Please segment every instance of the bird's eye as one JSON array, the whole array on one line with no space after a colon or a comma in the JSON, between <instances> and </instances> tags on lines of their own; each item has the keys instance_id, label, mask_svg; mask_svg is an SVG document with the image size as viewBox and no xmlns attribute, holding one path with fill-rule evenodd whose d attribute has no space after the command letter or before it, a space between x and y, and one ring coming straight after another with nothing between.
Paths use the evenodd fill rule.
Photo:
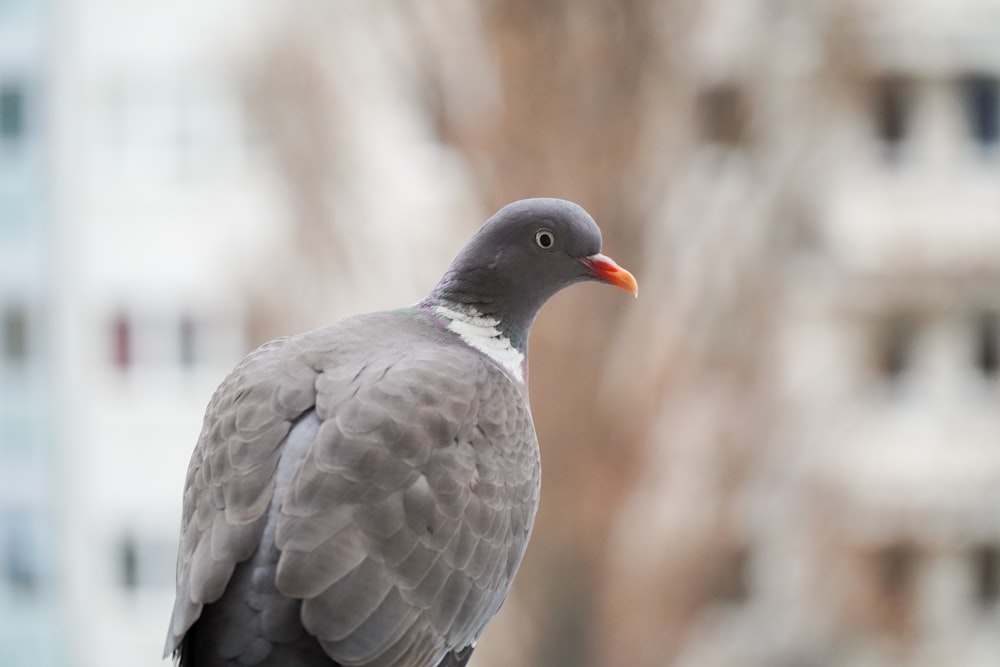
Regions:
<instances>
[{"instance_id":1,"label":"bird's eye","mask_svg":"<svg viewBox=\"0 0 1000 667\"><path fill-rule=\"evenodd\" d=\"M543 229L536 232L535 239L536 244L543 250L548 250L552 248L555 241L554 234L550 231L546 229Z\"/></svg>"}]
</instances>

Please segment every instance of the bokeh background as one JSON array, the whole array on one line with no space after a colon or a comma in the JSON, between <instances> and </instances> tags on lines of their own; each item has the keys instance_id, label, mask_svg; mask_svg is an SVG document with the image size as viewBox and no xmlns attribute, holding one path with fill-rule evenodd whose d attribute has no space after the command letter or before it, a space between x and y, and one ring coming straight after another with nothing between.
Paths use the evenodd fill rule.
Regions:
<instances>
[{"instance_id":1,"label":"bokeh background","mask_svg":"<svg viewBox=\"0 0 1000 667\"><path fill-rule=\"evenodd\" d=\"M0 0L0 666L137 667L158 665L169 612L184 473L210 393L241 355L265 340L356 312L412 302L424 295L478 224L503 203L526 196L560 196L584 204L605 230L605 250L640 278L639 301L591 284L565 291L542 312L531 341L531 395L543 452L543 497L535 534L514 591L472 658L473 667L766 667L997 666L1000 653L1000 0L171 0Z\"/></svg>"}]
</instances>

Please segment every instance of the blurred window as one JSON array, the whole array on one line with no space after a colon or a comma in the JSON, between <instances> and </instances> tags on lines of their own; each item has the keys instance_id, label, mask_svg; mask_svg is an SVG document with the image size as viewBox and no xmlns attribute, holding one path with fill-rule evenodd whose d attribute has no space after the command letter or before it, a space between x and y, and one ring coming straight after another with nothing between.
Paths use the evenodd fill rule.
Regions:
<instances>
[{"instance_id":1,"label":"blurred window","mask_svg":"<svg viewBox=\"0 0 1000 667\"><path fill-rule=\"evenodd\" d=\"M889 544L877 552L873 563L874 589L876 594L874 610L883 630L895 636L903 636L911 632L914 616L915 602L914 598L919 572L919 550L911 543L903 541Z\"/></svg>"},{"instance_id":2,"label":"blurred window","mask_svg":"<svg viewBox=\"0 0 1000 667\"><path fill-rule=\"evenodd\" d=\"M112 334L113 338L112 345L113 360L115 365L122 370L126 370L132 365L133 359L133 335L131 321L123 314L119 314L112 323Z\"/></svg>"},{"instance_id":3,"label":"blurred window","mask_svg":"<svg viewBox=\"0 0 1000 667\"><path fill-rule=\"evenodd\" d=\"M32 515L25 511L9 511L0 518L0 565L3 577L11 588L24 592L33 592L36 588L40 575L38 569L41 558L35 533L32 529Z\"/></svg>"},{"instance_id":4,"label":"blurred window","mask_svg":"<svg viewBox=\"0 0 1000 667\"><path fill-rule=\"evenodd\" d=\"M974 592L976 600L981 607L994 607L1000 599L1000 549L995 545L981 545L973 551L973 573L975 585Z\"/></svg>"},{"instance_id":5,"label":"blurred window","mask_svg":"<svg viewBox=\"0 0 1000 667\"><path fill-rule=\"evenodd\" d=\"M238 167L246 149L245 128L237 101L232 98L232 91L189 80L140 81L119 78L109 81L103 93L102 114L105 154L112 168L119 169L128 177L150 171L172 175L185 180L216 173L225 174Z\"/></svg>"},{"instance_id":6,"label":"blurred window","mask_svg":"<svg viewBox=\"0 0 1000 667\"><path fill-rule=\"evenodd\" d=\"M883 324L878 343L877 357L877 364L879 372L887 381L894 382L900 380L908 370L912 362L915 323L913 317L902 313L892 314Z\"/></svg>"},{"instance_id":7,"label":"blurred window","mask_svg":"<svg viewBox=\"0 0 1000 667\"><path fill-rule=\"evenodd\" d=\"M875 116L876 132L883 145L883 156L890 161L896 161L900 156L902 147L907 138L912 103L911 84L909 80L899 76L887 76L876 84L876 101Z\"/></svg>"},{"instance_id":8,"label":"blurred window","mask_svg":"<svg viewBox=\"0 0 1000 667\"><path fill-rule=\"evenodd\" d=\"M179 313L171 310L154 314L122 310L113 315L106 323L107 362L122 372L136 367L148 370L191 370L222 355L228 354L231 348L226 329L209 320L199 318L188 313Z\"/></svg>"},{"instance_id":9,"label":"blurred window","mask_svg":"<svg viewBox=\"0 0 1000 667\"><path fill-rule=\"evenodd\" d=\"M25 133L25 107L23 89L19 84L7 83L0 86L0 138L7 140L17 140Z\"/></svg>"},{"instance_id":10,"label":"blurred window","mask_svg":"<svg viewBox=\"0 0 1000 667\"><path fill-rule=\"evenodd\" d=\"M2 337L2 351L4 360L10 364L21 364L26 361L29 351L28 317L25 307L20 304L12 304L3 309L0 333Z\"/></svg>"},{"instance_id":11,"label":"blurred window","mask_svg":"<svg viewBox=\"0 0 1000 667\"><path fill-rule=\"evenodd\" d=\"M970 75L963 78L960 84L970 132L973 138L980 147L988 150L994 148L1000 139L1000 104L998 104L998 81L996 77L981 75Z\"/></svg>"},{"instance_id":12,"label":"blurred window","mask_svg":"<svg viewBox=\"0 0 1000 667\"><path fill-rule=\"evenodd\" d=\"M714 595L717 600L733 604L741 604L747 601L750 596L750 553L746 547L734 547L724 554L712 586Z\"/></svg>"},{"instance_id":13,"label":"blurred window","mask_svg":"<svg viewBox=\"0 0 1000 667\"><path fill-rule=\"evenodd\" d=\"M728 83L713 86L701 92L698 102L698 118L703 141L723 147L737 148L746 144L749 121L749 113L745 96L741 88L734 84Z\"/></svg>"},{"instance_id":14,"label":"blurred window","mask_svg":"<svg viewBox=\"0 0 1000 667\"><path fill-rule=\"evenodd\" d=\"M890 599L899 600L908 596L913 587L917 563L917 551L912 545L905 543L897 543L889 546L881 551L878 557L878 579L883 594Z\"/></svg>"},{"instance_id":15,"label":"blurred window","mask_svg":"<svg viewBox=\"0 0 1000 667\"><path fill-rule=\"evenodd\" d=\"M983 312L978 319L975 335L975 363L981 374L987 378L996 378L1000 367L1000 323L996 312Z\"/></svg>"},{"instance_id":16,"label":"blurred window","mask_svg":"<svg viewBox=\"0 0 1000 667\"><path fill-rule=\"evenodd\" d=\"M181 318L179 324L179 360L181 365L186 368L194 366L196 359L196 348L197 340L195 323L193 319L190 315L185 314Z\"/></svg>"},{"instance_id":17,"label":"blurred window","mask_svg":"<svg viewBox=\"0 0 1000 667\"><path fill-rule=\"evenodd\" d=\"M130 531L123 534L118 546L119 582L125 591L132 592L144 589L171 588L174 584L175 561L176 551L172 541L143 538Z\"/></svg>"},{"instance_id":18,"label":"blurred window","mask_svg":"<svg viewBox=\"0 0 1000 667\"><path fill-rule=\"evenodd\" d=\"M137 547L134 536L130 535L126 535L122 540L119 548L120 552L121 582L122 586L128 590L133 590L137 588L139 584L139 571Z\"/></svg>"}]
</instances>

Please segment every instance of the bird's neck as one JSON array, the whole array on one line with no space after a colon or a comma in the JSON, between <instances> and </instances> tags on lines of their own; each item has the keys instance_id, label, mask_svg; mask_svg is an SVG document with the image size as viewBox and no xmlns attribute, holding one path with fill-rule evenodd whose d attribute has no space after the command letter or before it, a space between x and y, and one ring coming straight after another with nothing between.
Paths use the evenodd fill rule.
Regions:
<instances>
[{"instance_id":1,"label":"bird's neck","mask_svg":"<svg viewBox=\"0 0 1000 667\"><path fill-rule=\"evenodd\" d=\"M511 327L504 321L492 315L484 314L472 305L455 302L433 295L420 303L420 307L434 317L443 327L459 336L464 343L488 356L519 382L523 383L526 377L527 341L527 331L521 332Z\"/></svg>"},{"instance_id":2,"label":"bird's neck","mask_svg":"<svg viewBox=\"0 0 1000 667\"><path fill-rule=\"evenodd\" d=\"M503 276L491 266L482 266L471 263L461 254L453 263L426 301L496 320L500 329L521 351L525 351L530 329L539 310L550 295L539 291L525 289L523 285L512 284L509 276Z\"/></svg>"}]
</instances>

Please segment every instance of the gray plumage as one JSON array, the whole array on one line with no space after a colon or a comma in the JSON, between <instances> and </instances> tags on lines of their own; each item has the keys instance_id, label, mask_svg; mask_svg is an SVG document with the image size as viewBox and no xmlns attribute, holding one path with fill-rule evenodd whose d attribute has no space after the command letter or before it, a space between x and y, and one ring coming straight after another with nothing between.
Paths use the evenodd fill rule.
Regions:
<instances>
[{"instance_id":1,"label":"gray plumage","mask_svg":"<svg viewBox=\"0 0 1000 667\"><path fill-rule=\"evenodd\" d=\"M531 323L542 304L559 289L579 280L598 279L635 292L635 280L600 253L600 231L583 209L563 200L525 200L501 209L475 235L429 297L416 306L348 318L318 330L269 342L248 355L221 384L210 402L186 478L177 573L177 594L164 654L176 654L184 667L299 665L357 667L460 667L466 664L481 633L502 604L526 548L539 498L539 454L525 387L517 368L469 343L454 316L487 332L508 356L524 354ZM552 234L547 248L539 230Z\"/></svg>"}]
</instances>

